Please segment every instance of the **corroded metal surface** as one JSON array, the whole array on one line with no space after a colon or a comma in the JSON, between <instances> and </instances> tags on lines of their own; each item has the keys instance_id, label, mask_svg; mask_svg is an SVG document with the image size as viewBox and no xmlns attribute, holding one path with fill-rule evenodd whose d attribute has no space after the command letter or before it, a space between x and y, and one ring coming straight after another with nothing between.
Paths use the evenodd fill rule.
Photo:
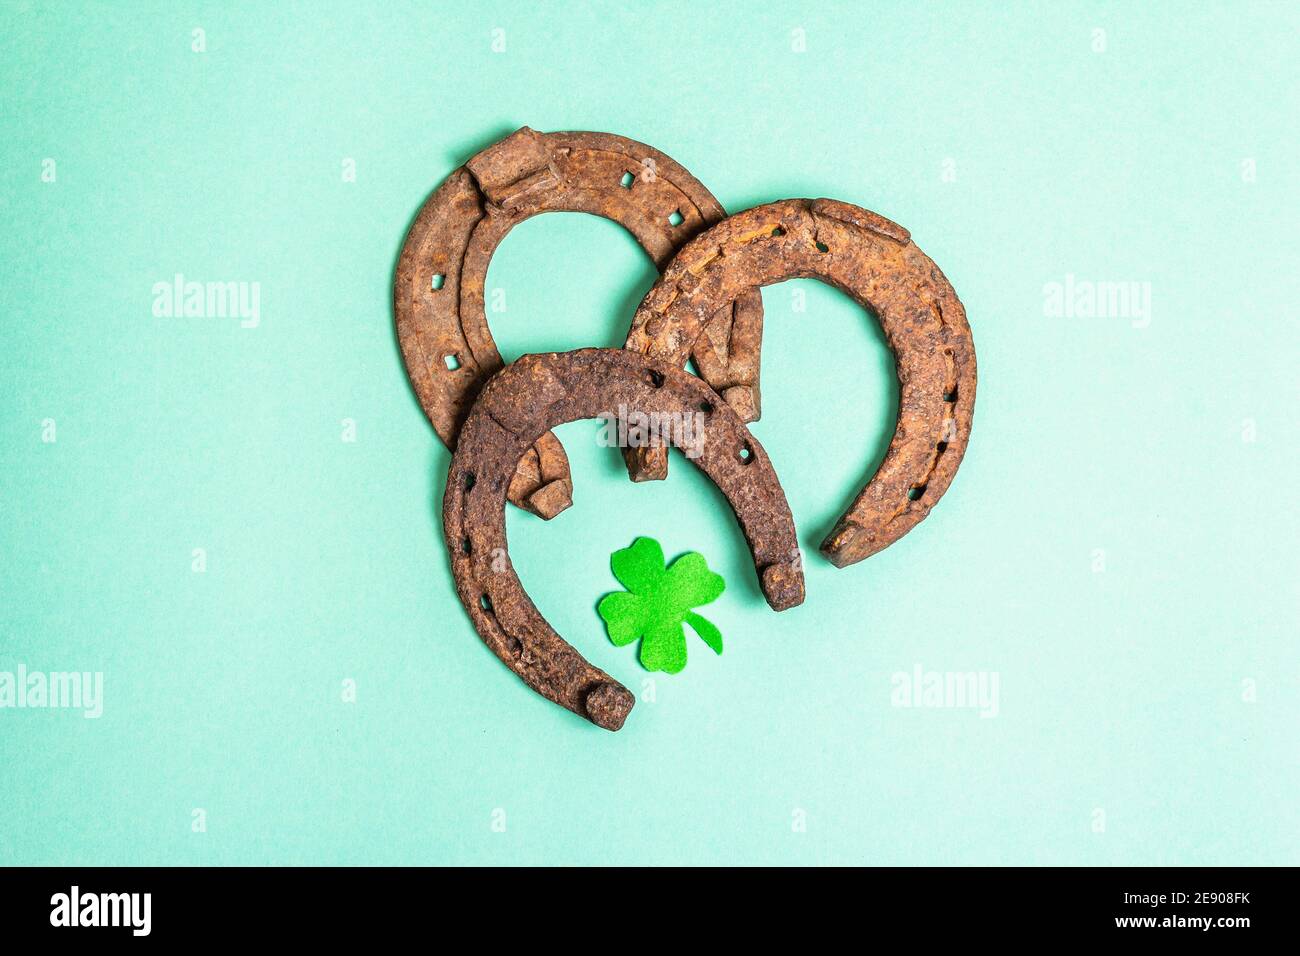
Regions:
<instances>
[{"instance_id":1,"label":"corroded metal surface","mask_svg":"<svg viewBox=\"0 0 1300 956\"><path fill-rule=\"evenodd\" d=\"M682 243L725 216L722 207L700 183L671 158L643 144L612 134L581 132L539 133L525 127L476 155L453 173L427 200L410 229L400 257L393 289L398 335L409 378L425 412L442 441L453 450L460 425L482 384L503 365L487 324L484 306L484 285L491 256L509 230L523 220L545 211L580 211L607 217L628 229L660 269ZM758 367L762 314L760 297L755 289L723 304L699 326L706 333L687 346L702 376L749 422L759 416ZM572 485L567 459L558 440L548 432L520 459L510 485L509 500L547 519L571 504Z\"/></svg>"},{"instance_id":2,"label":"corroded metal surface","mask_svg":"<svg viewBox=\"0 0 1300 956\"><path fill-rule=\"evenodd\" d=\"M900 392L897 428L882 464L820 548L840 568L885 549L923 519L946 491L963 456L971 428L976 386L976 356L964 309L942 271L912 242L906 229L868 210L839 201L794 199L764 205L730 217L696 237L680 251L638 308L626 347L681 367L704 324L723 306L766 285L797 277L815 277L834 285L876 313L896 363ZM668 465L664 448L628 449L628 471L639 480L662 478ZM852 428L852 422L834 422L828 428Z\"/></svg>"},{"instance_id":3,"label":"corroded metal surface","mask_svg":"<svg viewBox=\"0 0 1300 956\"><path fill-rule=\"evenodd\" d=\"M443 506L444 533L458 594L484 643L536 692L607 729L619 730L634 703L632 693L604 672L592 666L546 623L523 589L507 554L504 507L518 460L537 438L562 423L607 415L629 417L635 412L658 415L661 421L683 420L688 415L703 427L689 444L670 436L675 444L689 447L694 461L720 489L733 509L750 548L762 590L770 606L779 611L802 603L804 584L791 511L767 455L733 409L701 380L673 366L621 348L527 355L494 376L481 393L463 425L450 468Z\"/></svg>"}]
</instances>

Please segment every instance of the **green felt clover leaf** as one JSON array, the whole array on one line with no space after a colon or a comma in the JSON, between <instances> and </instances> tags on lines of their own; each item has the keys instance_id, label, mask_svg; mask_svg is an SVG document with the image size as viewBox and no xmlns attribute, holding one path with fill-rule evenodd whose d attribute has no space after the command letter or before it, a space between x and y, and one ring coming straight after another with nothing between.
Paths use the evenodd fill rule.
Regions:
<instances>
[{"instance_id":1,"label":"green felt clover leaf","mask_svg":"<svg viewBox=\"0 0 1300 956\"><path fill-rule=\"evenodd\" d=\"M641 638L640 661L648 670L676 674L686 666L687 646L683 623L689 624L704 642L718 654L722 654L722 635L716 626L691 610L715 600L723 593L725 582L721 576L709 570L703 555L688 551L666 568L662 548L656 540L639 536L629 548L616 551L610 559L615 578L628 590L605 595L598 604L598 612L605 622L610 640L619 647Z\"/></svg>"}]
</instances>

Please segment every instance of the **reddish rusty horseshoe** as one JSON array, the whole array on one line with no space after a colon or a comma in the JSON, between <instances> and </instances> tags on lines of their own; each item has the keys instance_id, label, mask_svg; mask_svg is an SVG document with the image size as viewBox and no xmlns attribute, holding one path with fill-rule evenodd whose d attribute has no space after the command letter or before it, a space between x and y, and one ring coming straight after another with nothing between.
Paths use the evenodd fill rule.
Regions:
<instances>
[{"instance_id":1,"label":"reddish rusty horseshoe","mask_svg":"<svg viewBox=\"0 0 1300 956\"><path fill-rule=\"evenodd\" d=\"M624 349L586 349L573 352L526 355L499 372L486 384L464 423L451 464L443 505L444 534L459 597L481 638L500 659L538 693L608 730L620 729L634 703L633 694L607 674L591 665L548 625L524 591L507 554L504 507L517 463L539 436L569 421L636 412L691 418L703 426L690 446L695 462L726 496L747 539L763 593L772 608L779 611L801 604L805 592L793 521L783 492L766 453L733 410L700 379L676 367Z\"/></svg>"},{"instance_id":2,"label":"reddish rusty horseshoe","mask_svg":"<svg viewBox=\"0 0 1300 956\"><path fill-rule=\"evenodd\" d=\"M545 211L580 211L609 218L627 228L660 269L683 242L724 217L723 208L699 182L668 156L643 144L612 134L584 132L539 133L525 127L477 154L445 181L423 205L405 240L394 281L394 303L398 335L408 375L424 411L444 443L453 450L461 422L480 387L503 363L485 319L484 286L490 257L512 226ZM707 333L691 346L699 373L749 421L759 417L758 364L762 319L761 298L755 290L724 304L702 325ZM571 504L572 486L566 454L554 435L546 433L520 461L509 490L509 500L546 519L554 516Z\"/></svg>"},{"instance_id":3,"label":"reddish rusty horseshoe","mask_svg":"<svg viewBox=\"0 0 1300 956\"><path fill-rule=\"evenodd\" d=\"M926 516L948 487L963 456L971 428L977 376L974 344L962 305L941 270L911 241L909 231L868 210L839 201L791 199L760 206L730 217L693 239L678 253L638 308L626 347L681 366L705 321L723 305L766 285L797 277L814 277L834 285L876 313L895 359L900 391L897 427L883 463L820 547L839 568L861 560L892 544ZM639 480L663 478L668 463L663 448L627 449L629 473Z\"/></svg>"}]
</instances>

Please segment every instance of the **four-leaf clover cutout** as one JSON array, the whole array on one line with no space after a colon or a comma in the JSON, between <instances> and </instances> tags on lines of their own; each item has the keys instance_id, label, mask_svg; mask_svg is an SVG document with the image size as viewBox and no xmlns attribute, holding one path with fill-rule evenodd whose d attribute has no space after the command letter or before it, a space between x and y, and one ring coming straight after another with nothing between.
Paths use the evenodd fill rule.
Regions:
<instances>
[{"instance_id":1,"label":"four-leaf clover cutout","mask_svg":"<svg viewBox=\"0 0 1300 956\"><path fill-rule=\"evenodd\" d=\"M726 584L721 576L709 570L703 556L695 552L683 554L667 567L661 545L652 538L638 537L629 548L616 551L610 559L615 578L628 590L606 594L596 608L606 624L609 637L616 646L624 646L639 638L642 642L639 655L642 665L649 670L675 674L685 667L687 660L687 643L682 623L689 624L704 642L718 654L722 654L722 635L716 626L691 610L716 600L722 593Z\"/></svg>"}]
</instances>

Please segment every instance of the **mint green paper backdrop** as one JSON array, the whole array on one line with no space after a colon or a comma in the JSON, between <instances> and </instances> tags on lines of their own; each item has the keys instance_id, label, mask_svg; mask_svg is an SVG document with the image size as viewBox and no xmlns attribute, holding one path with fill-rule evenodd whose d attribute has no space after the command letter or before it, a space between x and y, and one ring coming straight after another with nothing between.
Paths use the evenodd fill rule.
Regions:
<instances>
[{"instance_id":1,"label":"mint green paper backdrop","mask_svg":"<svg viewBox=\"0 0 1300 956\"><path fill-rule=\"evenodd\" d=\"M1297 13L1293 4L817 4L790 10L756 4L6 4L0 14L0 373L0 670L103 672L103 713L0 708L0 864L714 863L1258 864L1300 862L1296 537ZM447 457L410 393L393 333L389 283L405 229L429 191L476 150L519 126L615 131L667 151L735 211L783 196L833 196L901 222L954 283L974 328L981 377L971 446L952 488L929 519L887 551L845 571L830 567L815 546L888 443L898 392L880 331L843 295L809 279L765 289L762 440L788 493L807 558L807 604L777 616L761 601L740 535L720 496L678 455L667 483L633 486L591 422L562 427L576 479L575 507L549 524L511 511L511 553L523 582L553 626L642 698L622 733L603 733L530 692L481 645L455 597L439 534ZM524 223L501 246L488 277L492 327L506 354L617 344L655 272L625 231L598 218L551 214ZM726 636L721 658L692 636L687 670L653 678L606 638L594 604L615 585L607 560L639 534L659 538L669 556L698 549L729 583L707 614ZM153 285L186 279L259 283L259 320L155 317ZM996 675L997 708L898 706L899 682L916 671ZM1111 315L1058 314L1050 289L1065 282L1150 289Z\"/></svg>"}]
</instances>

